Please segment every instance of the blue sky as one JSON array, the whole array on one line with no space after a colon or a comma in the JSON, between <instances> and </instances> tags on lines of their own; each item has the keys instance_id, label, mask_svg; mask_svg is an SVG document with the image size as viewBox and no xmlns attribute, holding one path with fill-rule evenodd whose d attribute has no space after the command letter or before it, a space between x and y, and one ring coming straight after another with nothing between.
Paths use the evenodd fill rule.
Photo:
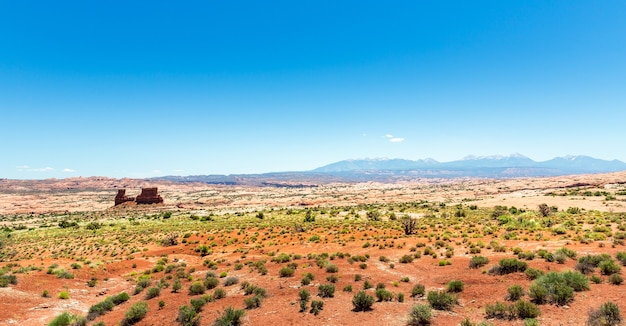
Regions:
<instances>
[{"instance_id":1,"label":"blue sky","mask_svg":"<svg viewBox=\"0 0 626 326\"><path fill-rule=\"evenodd\" d=\"M374 157L417 159L430 157L440 161L456 160L470 154L481 155L521 153L539 161L573 153L626 161L624 125L626 113L626 1L361 1L207 1L176 3L169 1L7 1L0 3L0 178L61 178L75 176L144 177L166 175L221 174L306 170L344 159Z\"/></svg>"}]
</instances>

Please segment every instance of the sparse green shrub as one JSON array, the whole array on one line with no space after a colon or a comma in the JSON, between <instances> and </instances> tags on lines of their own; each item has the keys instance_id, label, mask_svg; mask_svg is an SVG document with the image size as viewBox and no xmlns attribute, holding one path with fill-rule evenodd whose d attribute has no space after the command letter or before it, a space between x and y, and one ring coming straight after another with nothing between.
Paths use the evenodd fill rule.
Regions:
<instances>
[{"instance_id":1,"label":"sparse green shrub","mask_svg":"<svg viewBox=\"0 0 626 326\"><path fill-rule=\"evenodd\" d=\"M365 282L364 280L363 286L364 290L366 290L372 288L373 286L367 279Z\"/></svg>"},{"instance_id":2,"label":"sparse green shrub","mask_svg":"<svg viewBox=\"0 0 626 326\"><path fill-rule=\"evenodd\" d=\"M63 312L62 314L54 318L47 326L87 326L87 319L81 316L72 314L68 312Z\"/></svg>"},{"instance_id":3,"label":"sparse green shrub","mask_svg":"<svg viewBox=\"0 0 626 326\"><path fill-rule=\"evenodd\" d=\"M513 306L498 301L493 304L487 304L485 307L485 312L486 318L493 319L510 319L514 318L514 313Z\"/></svg>"},{"instance_id":4,"label":"sparse green shrub","mask_svg":"<svg viewBox=\"0 0 626 326\"><path fill-rule=\"evenodd\" d=\"M199 324L200 316L194 308L184 305L179 307L179 310L177 320L180 324L182 326L198 326Z\"/></svg>"},{"instance_id":5,"label":"sparse green shrub","mask_svg":"<svg viewBox=\"0 0 626 326\"><path fill-rule=\"evenodd\" d=\"M204 294L206 290L206 289L205 285L201 282L197 281L197 282L192 283L189 288L189 294L192 295L197 295Z\"/></svg>"},{"instance_id":6,"label":"sparse green shrub","mask_svg":"<svg viewBox=\"0 0 626 326\"><path fill-rule=\"evenodd\" d=\"M146 295L146 299L151 299L156 297L160 295L160 288L158 287L152 287L150 288L149 288Z\"/></svg>"},{"instance_id":7,"label":"sparse green shrub","mask_svg":"<svg viewBox=\"0 0 626 326\"><path fill-rule=\"evenodd\" d=\"M122 292L112 297L112 301L115 305L119 305L129 300L130 298L130 294L129 296L126 292Z\"/></svg>"},{"instance_id":8,"label":"sparse green shrub","mask_svg":"<svg viewBox=\"0 0 626 326\"><path fill-rule=\"evenodd\" d=\"M621 270L620 266L615 263L615 261L611 260L604 260L598 264L598 268L599 268L603 275L609 275L617 273Z\"/></svg>"},{"instance_id":9,"label":"sparse green shrub","mask_svg":"<svg viewBox=\"0 0 626 326\"><path fill-rule=\"evenodd\" d=\"M323 308L324 302L320 300L314 300L312 301L311 302L311 308L310 312L314 314L314 315L318 315L319 313Z\"/></svg>"},{"instance_id":10,"label":"sparse green shrub","mask_svg":"<svg viewBox=\"0 0 626 326\"><path fill-rule=\"evenodd\" d=\"M540 270L533 268L528 268L525 272L526 275L528 279L533 280L534 280L543 275L544 275L544 272Z\"/></svg>"},{"instance_id":11,"label":"sparse green shrub","mask_svg":"<svg viewBox=\"0 0 626 326\"><path fill-rule=\"evenodd\" d=\"M507 294L506 299L510 301L516 301L520 299L524 294L524 292L523 288L519 285L511 285L507 290Z\"/></svg>"},{"instance_id":12,"label":"sparse green shrub","mask_svg":"<svg viewBox=\"0 0 626 326\"><path fill-rule=\"evenodd\" d=\"M247 298L245 298L244 301L245 308L249 310L259 308L264 297L257 295Z\"/></svg>"},{"instance_id":13,"label":"sparse green shrub","mask_svg":"<svg viewBox=\"0 0 626 326\"><path fill-rule=\"evenodd\" d=\"M224 286L230 286L239 283L239 279L237 277L231 276L232 277L227 277L224 282Z\"/></svg>"},{"instance_id":14,"label":"sparse green shrub","mask_svg":"<svg viewBox=\"0 0 626 326\"><path fill-rule=\"evenodd\" d=\"M534 318L538 317L540 314L540 310L538 306L531 302L526 301L520 300L514 303L514 310L517 317L521 319Z\"/></svg>"},{"instance_id":15,"label":"sparse green shrub","mask_svg":"<svg viewBox=\"0 0 626 326\"><path fill-rule=\"evenodd\" d=\"M410 311L407 324L412 326L416 326L429 325L431 322L432 312L431 308L427 305L421 304L417 304L412 307Z\"/></svg>"},{"instance_id":16,"label":"sparse green shrub","mask_svg":"<svg viewBox=\"0 0 626 326\"><path fill-rule=\"evenodd\" d=\"M489 259L483 256L473 256L470 261L469 266L470 268L475 269L482 267L489 263Z\"/></svg>"},{"instance_id":17,"label":"sparse green shrub","mask_svg":"<svg viewBox=\"0 0 626 326\"><path fill-rule=\"evenodd\" d=\"M148 311L148 304L143 301L133 304L130 309L125 312L125 318L122 323L124 325L132 325L142 320L146 315Z\"/></svg>"},{"instance_id":18,"label":"sparse green shrub","mask_svg":"<svg viewBox=\"0 0 626 326\"><path fill-rule=\"evenodd\" d=\"M414 297L419 297L424 296L425 292L425 286L422 284L417 284L415 285L414 285L411 291L411 297L416 298Z\"/></svg>"},{"instance_id":19,"label":"sparse green shrub","mask_svg":"<svg viewBox=\"0 0 626 326\"><path fill-rule=\"evenodd\" d=\"M318 295L323 298L329 298L334 296L335 288L336 287L332 284L320 284L318 288Z\"/></svg>"},{"instance_id":20,"label":"sparse green shrub","mask_svg":"<svg viewBox=\"0 0 626 326\"><path fill-rule=\"evenodd\" d=\"M190 300L190 304L194 311L197 313L201 312L203 307L209 302L203 298L200 298L196 299L192 299Z\"/></svg>"},{"instance_id":21,"label":"sparse green shrub","mask_svg":"<svg viewBox=\"0 0 626 326\"><path fill-rule=\"evenodd\" d=\"M227 307L224 311L219 314L213 325L216 326L238 326L242 325L242 319L245 314L245 310L241 309L236 309L232 307Z\"/></svg>"},{"instance_id":22,"label":"sparse green shrub","mask_svg":"<svg viewBox=\"0 0 626 326\"><path fill-rule=\"evenodd\" d=\"M173 283L172 286L172 291L173 293L177 293L182 287L182 283L180 279L178 278L176 278Z\"/></svg>"},{"instance_id":23,"label":"sparse green shrub","mask_svg":"<svg viewBox=\"0 0 626 326\"><path fill-rule=\"evenodd\" d=\"M288 267L284 267L279 270L279 276L282 277L292 277L294 274L295 272L296 271Z\"/></svg>"},{"instance_id":24,"label":"sparse green shrub","mask_svg":"<svg viewBox=\"0 0 626 326\"><path fill-rule=\"evenodd\" d=\"M215 288L219 285L220 282L218 278L209 276L208 278L207 276L203 282L203 284L207 291Z\"/></svg>"},{"instance_id":25,"label":"sparse green shrub","mask_svg":"<svg viewBox=\"0 0 626 326\"><path fill-rule=\"evenodd\" d=\"M622 276L619 274L611 274L608 279L610 284L617 285L621 285L623 282L624 281Z\"/></svg>"},{"instance_id":26,"label":"sparse green shrub","mask_svg":"<svg viewBox=\"0 0 626 326\"><path fill-rule=\"evenodd\" d=\"M559 305L564 305L573 300L574 296L573 291L583 291L589 289L588 280L584 275L578 272L565 272L561 273L551 272L535 280L529 289L529 295L533 301L539 304L549 302Z\"/></svg>"},{"instance_id":27,"label":"sparse green shrub","mask_svg":"<svg viewBox=\"0 0 626 326\"><path fill-rule=\"evenodd\" d=\"M378 288L375 292L375 294L379 302L384 301L392 301L393 299L393 293L390 292L383 288Z\"/></svg>"},{"instance_id":28,"label":"sparse green shrub","mask_svg":"<svg viewBox=\"0 0 626 326\"><path fill-rule=\"evenodd\" d=\"M429 291L427 295L427 299L432 308L438 310L451 310L452 306L458 302L456 295L441 291Z\"/></svg>"},{"instance_id":29,"label":"sparse green shrub","mask_svg":"<svg viewBox=\"0 0 626 326\"><path fill-rule=\"evenodd\" d=\"M462 292L464 288L464 282L460 280L452 280L447 283L446 290L447 292L454 293Z\"/></svg>"},{"instance_id":30,"label":"sparse green shrub","mask_svg":"<svg viewBox=\"0 0 626 326\"><path fill-rule=\"evenodd\" d=\"M227 294L226 295L226 291L222 288L217 288L213 293L213 298L217 300L225 298Z\"/></svg>"},{"instance_id":31,"label":"sparse green shrub","mask_svg":"<svg viewBox=\"0 0 626 326\"><path fill-rule=\"evenodd\" d=\"M65 300L70 298L69 292L65 291L63 291L59 293L58 296L59 299Z\"/></svg>"},{"instance_id":32,"label":"sparse green shrub","mask_svg":"<svg viewBox=\"0 0 626 326\"><path fill-rule=\"evenodd\" d=\"M414 258L413 255L403 255L399 260L399 262L404 264L413 262Z\"/></svg>"},{"instance_id":33,"label":"sparse green shrub","mask_svg":"<svg viewBox=\"0 0 626 326\"><path fill-rule=\"evenodd\" d=\"M519 261L518 259L512 258L505 258L499 261L499 265L493 267L489 270L489 274L494 275L503 275L511 273L520 272L524 272L528 266L526 262Z\"/></svg>"},{"instance_id":34,"label":"sparse green shrub","mask_svg":"<svg viewBox=\"0 0 626 326\"><path fill-rule=\"evenodd\" d=\"M622 319L619 307L615 303L611 302L606 302L600 306L597 310L589 310L588 316L587 325L594 326L613 326L621 324Z\"/></svg>"},{"instance_id":35,"label":"sparse green shrub","mask_svg":"<svg viewBox=\"0 0 626 326\"><path fill-rule=\"evenodd\" d=\"M375 299L364 291L360 291L356 294L355 294L352 300L352 303L354 307L354 311L369 311L374 303Z\"/></svg>"},{"instance_id":36,"label":"sparse green shrub","mask_svg":"<svg viewBox=\"0 0 626 326\"><path fill-rule=\"evenodd\" d=\"M299 297L301 301L308 301L310 298L310 293L309 291L305 289L301 289L299 292Z\"/></svg>"}]
</instances>

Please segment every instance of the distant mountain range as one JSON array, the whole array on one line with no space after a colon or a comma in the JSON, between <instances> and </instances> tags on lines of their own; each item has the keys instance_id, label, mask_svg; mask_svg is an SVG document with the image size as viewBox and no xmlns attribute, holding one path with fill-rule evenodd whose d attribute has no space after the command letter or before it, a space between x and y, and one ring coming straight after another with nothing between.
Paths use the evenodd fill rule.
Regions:
<instances>
[{"instance_id":1,"label":"distant mountain range","mask_svg":"<svg viewBox=\"0 0 626 326\"><path fill-rule=\"evenodd\" d=\"M410 160L398 159L374 159L346 160L334 163L312 170L314 172L330 173L356 171L382 170L386 171L409 170L476 170L494 168L524 168L539 171L545 170L548 175L560 174L613 172L626 170L626 163L616 160L608 161L585 156L571 156L559 157L546 161L538 162L520 154L514 154L507 156L468 156L461 160L446 162L439 162L433 159Z\"/></svg>"},{"instance_id":2,"label":"distant mountain range","mask_svg":"<svg viewBox=\"0 0 626 326\"><path fill-rule=\"evenodd\" d=\"M608 161L585 156L571 156L559 157L546 161L538 162L520 154L514 154L507 156L468 156L461 160L446 162L439 162L433 159L408 160L402 159L368 159L346 160L326 165L310 171L294 172L281 172L258 174L179 176L170 176L154 178L158 180L166 180L178 182L200 182L212 184L240 185L261 185L281 187L305 187L334 182L365 182L369 181L386 182L403 181L420 178L461 178L465 177L494 178L539 177L565 175L614 172L626 170L626 163L616 160Z\"/></svg>"}]
</instances>

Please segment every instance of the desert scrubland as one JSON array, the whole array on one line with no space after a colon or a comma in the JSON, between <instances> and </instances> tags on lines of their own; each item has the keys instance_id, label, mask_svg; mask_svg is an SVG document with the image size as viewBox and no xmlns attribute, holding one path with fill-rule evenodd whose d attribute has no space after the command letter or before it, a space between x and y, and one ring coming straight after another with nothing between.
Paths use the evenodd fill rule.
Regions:
<instances>
[{"instance_id":1,"label":"desert scrubland","mask_svg":"<svg viewBox=\"0 0 626 326\"><path fill-rule=\"evenodd\" d=\"M229 186L130 179L88 178L29 181L0 179L0 325L42 325L70 318L78 325L211 325L215 324L274 325L399 325L427 323L440 325L585 325L589 320L610 324L615 309L626 310L622 268L626 261L626 172L527 179L421 179L399 183L313 184L275 187ZM131 196L147 186L158 187L165 204L143 205L128 203L113 207L116 190L124 187Z\"/></svg>"}]
</instances>

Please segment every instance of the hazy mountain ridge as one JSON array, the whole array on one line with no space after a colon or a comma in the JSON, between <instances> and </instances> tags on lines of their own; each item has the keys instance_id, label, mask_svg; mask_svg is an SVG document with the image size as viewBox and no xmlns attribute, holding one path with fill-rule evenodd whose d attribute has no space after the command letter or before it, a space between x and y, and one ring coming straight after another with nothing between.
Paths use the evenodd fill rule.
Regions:
<instances>
[{"instance_id":1,"label":"hazy mountain ridge","mask_svg":"<svg viewBox=\"0 0 626 326\"><path fill-rule=\"evenodd\" d=\"M422 179L481 178L498 178L543 177L578 174L617 172L626 170L626 163L616 160L611 161L598 159L587 156L573 156L559 157L546 161L538 162L520 154L515 154L507 156L468 156L461 160L446 162L439 162L433 159L412 160L379 158L375 159L356 159L340 161L323 166L310 171L292 172L278 172L258 174L207 175L185 176L169 176L153 178L155 180L166 180L176 182L198 182L210 184L235 185L254 185L296 187L304 187L335 182L394 182Z\"/></svg>"},{"instance_id":2,"label":"hazy mountain ridge","mask_svg":"<svg viewBox=\"0 0 626 326\"><path fill-rule=\"evenodd\" d=\"M559 171L570 173L589 173L614 172L626 170L626 163L616 160L609 161L586 156L567 156L554 158L550 160L537 162L521 154L514 154L507 156L468 156L459 161L441 162L431 159L420 160L388 159L369 159L340 161L312 170L314 172L342 172L376 170L389 170L387 171L422 169L473 169L496 168L525 168L535 170L552 170L553 174Z\"/></svg>"}]
</instances>

